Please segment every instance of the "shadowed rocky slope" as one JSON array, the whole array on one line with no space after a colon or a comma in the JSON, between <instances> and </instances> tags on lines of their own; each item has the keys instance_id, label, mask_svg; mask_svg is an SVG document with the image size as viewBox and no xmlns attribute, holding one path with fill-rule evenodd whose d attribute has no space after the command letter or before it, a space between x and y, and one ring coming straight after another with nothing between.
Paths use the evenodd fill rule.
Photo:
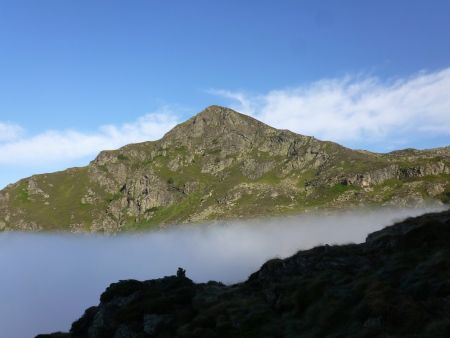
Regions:
<instances>
[{"instance_id":1,"label":"shadowed rocky slope","mask_svg":"<svg viewBox=\"0 0 450 338\"><path fill-rule=\"evenodd\" d=\"M250 117L222 107L211 106L167 133L161 140L128 145L118 150L101 152L89 166L50 174L32 176L9 186L0 192L0 230L36 230L103 231L111 232L177 223L194 222L235 217L250 217L301 212L322 208L347 208L362 205L420 205L431 199L447 201L450 195L450 147L421 151L411 149L383 154L352 150L331 142L320 141L315 138L273 128Z\"/></svg>"},{"instance_id":2,"label":"shadowed rocky slope","mask_svg":"<svg viewBox=\"0 0 450 338\"><path fill-rule=\"evenodd\" d=\"M230 286L215 282L196 284L186 277L169 277L141 282L133 280L121 281L110 286L101 296L99 305L88 309L80 320L73 323L70 333L57 333L38 337L113 337L117 338L160 337L434 337L450 337L450 210L409 219L369 235L365 243L340 246L324 246L300 252L287 259L274 259L267 262L245 282Z\"/></svg>"}]
</instances>

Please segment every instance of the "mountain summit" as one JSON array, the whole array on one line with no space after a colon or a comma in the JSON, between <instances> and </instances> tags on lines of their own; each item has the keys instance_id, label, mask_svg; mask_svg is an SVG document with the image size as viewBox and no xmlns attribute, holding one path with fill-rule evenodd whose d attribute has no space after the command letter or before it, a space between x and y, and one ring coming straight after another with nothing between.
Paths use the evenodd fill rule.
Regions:
<instances>
[{"instance_id":1,"label":"mountain summit","mask_svg":"<svg viewBox=\"0 0 450 338\"><path fill-rule=\"evenodd\" d=\"M272 135L277 132L275 129L249 116L237 112L228 108L217 106L210 106L185 122L177 126L170 131L161 140L167 144L199 148L200 147L209 147L220 142L222 150L229 151L233 150L238 151L251 147L252 143L260 141L265 137Z\"/></svg>"},{"instance_id":2,"label":"mountain summit","mask_svg":"<svg viewBox=\"0 0 450 338\"><path fill-rule=\"evenodd\" d=\"M275 129L249 116L237 112L231 109L214 105L208 107L193 117L177 126L167 133L165 137L169 137L180 132L191 132L194 137L199 137L212 132L216 132L235 131L251 133L257 133L265 129L270 129ZM189 135L182 135L185 137Z\"/></svg>"},{"instance_id":3,"label":"mountain summit","mask_svg":"<svg viewBox=\"0 0 450 338\"><path fill-rule=\"evenodd\" d=\"M421 205L431 199L446 201L450 198L450 147L420 151L411 149L384 154L352 150L333 143L273 128L253 118L221 106L210 106L198 114L170 130L161 140L128 145L113 151L103 151L87 166L50 174L32 176L9 186L0 192L0 230L37 230L102 231L113 232L131 229L139 229L173 223L197 222L206 220L294 213L325 208L344 208L365 205Z\"/></svg>"}]
</instances>

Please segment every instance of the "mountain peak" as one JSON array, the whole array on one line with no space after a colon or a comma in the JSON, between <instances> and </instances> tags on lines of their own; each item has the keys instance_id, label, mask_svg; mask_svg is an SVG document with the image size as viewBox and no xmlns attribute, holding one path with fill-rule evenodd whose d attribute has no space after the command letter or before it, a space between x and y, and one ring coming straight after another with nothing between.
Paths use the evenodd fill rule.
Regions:
<instances>
[{"instance_id":1,"label":"mountain peak","mask_svg":"<svg viewBox=\"0 0 450 338\"><path fill-rule=\"evenodd\" d=\"M237 112L227 107L218 105L210 105L197 114L195 115L210 114L220 114L226 111L230 111L234 113L238 114Z\"/></svg>"},{"instance_id":2,"label":"mountain peak","mask_svg":"<svg viewBox=\"0 0 450 338\"><path fill-rule=\"evenodd\" d=\"M246 136L254 135L268 130L273 131L275 129L251 117L235 111L229 108L216 105L211 105L206 108L196 115L175 127L164 136L164 140L169 141L184 141L188 139L197 139L201 138L205 141L222 136L227 138L232 134L237 134L245 137Z\"/></svg>"},{"instance_id":3,"label":"mountain peak","mask_svg":"<svg viewBox=\"0 0 450 338\"><path fill-rule=\"evenodd\" d=\"M261 122L247 115L238 112L232 109L225 107L217 105L211 105L206 108L192 118L186 122L192 121L194 124L199 122L200 119L206 124L214 124L219 125L234 124L238 123L242 121L246 121L247 123L251 123L262 124Z\"/></svg>"}]
</instances>

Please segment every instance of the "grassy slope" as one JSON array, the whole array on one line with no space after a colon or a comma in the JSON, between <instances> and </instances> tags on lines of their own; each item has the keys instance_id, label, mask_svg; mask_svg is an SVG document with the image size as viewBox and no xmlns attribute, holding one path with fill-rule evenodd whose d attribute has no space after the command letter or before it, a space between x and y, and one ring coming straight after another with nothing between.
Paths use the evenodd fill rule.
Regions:
<instances>
[{"instance_id":1,"label":"grassy slope","mask_svg":"<svg viewBox=\"0 0 450 338\"><path fill-rule=\"evenodd\" d=\"M72 217L76 219L78 223L82 223L86 226L92 222L96 206L86 204L82 204L81 200L89 188L99 193L104 195L103 190L90 180L88 176L88 167L76 168L56 173L33 176L33 180L37 183L39 187L45 188L45 193L48 197L38 194L30 194L27 189L28 185L27 179L20 181L14 188L10 190L10 207L13 209L21 209L26 215L26 219L30 220L42 225L48 230L68 228L71 223L73 223ZM106 199L102 204L106 207Z\"/></svg>"},{"instance_id":2,"label":"grassy slope","mask_svg":"<svg viewBox=\"0 0 450 338\"><path fill-rule=\"evenodd\" d=\"M337 184L330 186L323 185L316 188L312 194L308 194L304 185L317 178L318 170L311 169L302 171L294 170L287 175L279 174L284 159L274 159L280 164L259 178L252 180L243 175L238 164L227 169L225 175L219 180L215 176L201 172L201 158L197 155L192 164L185 166L174 172L167 167L169 160L175 156L187 156L185 149L177 149L169 152L164 156L160 156L150 163L130 163L129 165L141 168L147 166L153 168L157 174L175 188L181 187L187 182L194 180L199 183L197 191L187 196L181 201L167 207L156 208L150 221L137 221L130 217L125 229L141 229L160 225L186 221L194 214L198 213L225 198L232 188L240 184L246 184L250 187L229 207L224 208L218 213L213 212L207 218L249 217L270 214L274 215L300 212L317 208L332 207L335 200L340 196L351 191L360 193L360 197L355 197L348 202L358 203L358 199L365 200L366 204L377 204L388 201L397 195L408 194L405 183L422 182L414 191L427 198L425 187L427 182L449 184L450 175L443 175L404 179L392 179L374 187L368 192L359 187ZM74 219L87 228L99 210L105 210L110 201L121 196L119 192L115 195L105 193L102 188L90 180L87 167L50 174L33 176L33 180L48 194L49 199L39 195L30 195L27 191L27 181L20 182L10 189L10 208L23 210L28 220L44 225L44 229L67 229ZM338 175L362 172L375 168L381 168L389 163L384 159L375 158L370 161L360 161L354 158L342 158L340 165L330 169L327 175ZM89 188L102 198L96 205L81 204L82 198L87 192ZM448 189L438 198L446 202L450 193ZM253 156L260 161L268 154L260 153ZM289 198L284 192L286 185L292 187ZM126 162L131 161L123 155L118 155L119 160ZM401 161L400 165L411 166L411 162ZM279 191L278 197L270 195L272 191ZM214 191L210 196L206 193L210 191Z\"/></svg>"}]
</instances>

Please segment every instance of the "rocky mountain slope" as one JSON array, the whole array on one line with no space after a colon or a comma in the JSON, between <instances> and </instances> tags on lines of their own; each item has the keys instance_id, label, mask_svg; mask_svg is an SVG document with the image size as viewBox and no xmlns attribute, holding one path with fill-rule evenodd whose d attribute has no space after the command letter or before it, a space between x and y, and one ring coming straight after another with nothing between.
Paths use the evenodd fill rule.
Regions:
<instances>
[{"instance_id":1,"label":"rocky mountain slope","mask_svg":"<svg viewBox=\"0 0 450 338\"><path fill-rule=\"evenodd\" d=\"M18 229L22 230L117 231L146 228L172 223L196 222L205 220L293 213L325 208L355 207L361 205L420 205L431 199L447 201L450 195L450 147L422 151L410 149L383 154L348 149L337 144L270 127L250 117L220 106L212 106L169 131L161 140L128 145L118 150L101 152L87 167L70 169L56 173L32 176L9 186L0 192L0 230Z\"/></svg>"},{"instance_id":2,"label":"rocky mountain slope","mask_svg":"<svg viewBox=\"0 0 450 338\"><path fill-rule=\"evenodd\" d=\"M434 337L450 337L450 221L450 210L409 219L369 235L364 244L339 246L324 246L300 252L287 259L274 259L267 262L244 283L228 286L215 282L196 284L182 274L155 280L143 281L129 280L111 284L101 296L99 305L88 309L80 319L73 323L70 333L57 333L38 337L140 338L149 337Z\"/></svg>"}]
</instances>

